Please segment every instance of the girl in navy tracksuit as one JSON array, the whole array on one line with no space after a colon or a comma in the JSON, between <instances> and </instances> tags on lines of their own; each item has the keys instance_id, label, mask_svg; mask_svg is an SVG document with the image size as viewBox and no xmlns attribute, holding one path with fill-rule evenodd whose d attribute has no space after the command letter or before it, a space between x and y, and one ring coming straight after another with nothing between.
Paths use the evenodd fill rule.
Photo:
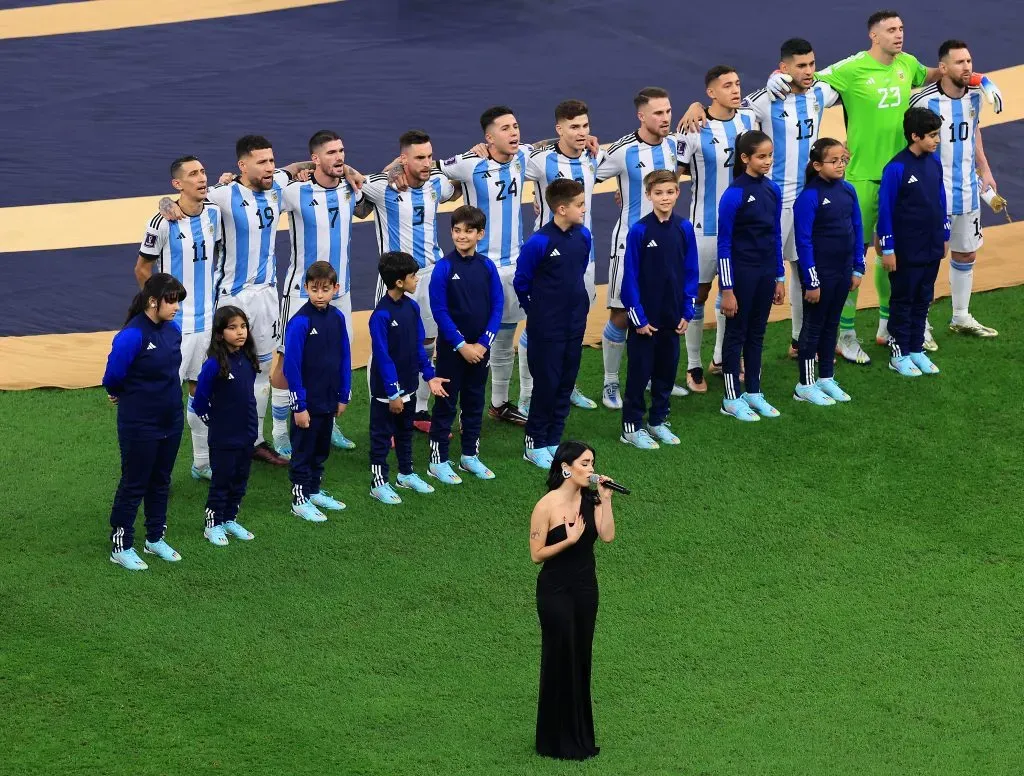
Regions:
<instances>
[{"instance_id":1,"label":"girl in navy tracksuit","mask_svg":"<svg viewBox=\"0 0 1024 776\"><path fill-rule=\"evenodd\" d=\"M209 429L209 443L212 477L205 512L204 536L215 546L228 545L228 535L246 541L254 536L236 521L240 504L246 490L251 464L251 452L257 438L258 418L254 387L256 375L260 369L253 339L249 335L248 319L242 309L229 305L216 309L207 359L201 368L193 401L193 409Z\"/></svg>"},{"instance_id":2,"label":"girl in navy tracksuit","mask_svg":"<svg viewBox=\"0 0 1024 776\"><path fill-rule=\"evenodd\" d=\"M171 474L178 450L184 423L183 404L179 371L181 360L181 329L174 320L180 303L188 295L181 283L169 274L159 273L151 276L131 304L124 327L114 338L102 382L111 402L118 406L117 425L122 472L110 515L112 550L111 561L131 570L144 570L148 566L137 554L133 546L135 518L140 502L144 502L146 538L144 551L168 561L178 561L182 557L164 541Z\"/></svg>"},{"instance_id":3,"label":"girl in navy tracksuit","mask_svg":"<svg viewBox=\"0 0 1024 776\"><path fill-rule=\"evenodd\" d=\"M766 176L772 168L773 142L762 131L752 130L741 134L736 142L734 180L720 199L718 236L719 282L723 293L722 310L727 318L723 351L725 390L722 412L744 421L755 421L762 417L777 417L780 413L764 399L760 385L763 340L772 303L781 305L785 299L785 284L780 225L782 202L780 189ZM746 391L740 395L740 354L744 361Z\"/></svg>"},{"instance_id":4,"label":"girl in navy tracksuit","mask_svg":"<svg viewBox=\"0 0 1024 776\"><path fill-rule=\"evenodd\" d=\"M798 345L799 381L794 391L795 399L822 406L851 400L834 379L834 367L837 330L844 302L850 291L859 287L865 269L860 211L856 191L844 178L848 155L842 143L834 138L819 138L810 149L804 189L794 204L795 239L804 294L803 305L803 325ZM817 357L820 378L815 381L815 361Z\"/></svg>"}]
</instances>

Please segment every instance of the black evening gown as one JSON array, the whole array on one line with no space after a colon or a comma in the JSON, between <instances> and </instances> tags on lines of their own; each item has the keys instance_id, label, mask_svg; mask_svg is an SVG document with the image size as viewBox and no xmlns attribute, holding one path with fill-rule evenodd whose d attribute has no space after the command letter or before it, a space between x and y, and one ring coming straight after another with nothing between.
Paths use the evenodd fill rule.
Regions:
<instances>
[{"instance_id":1,"label":"black evening gown","mask_svg":"<svg viewBox=\"0 0 1024 776\"><path fill-rule=\"evenodd\" d=\"M542 635L542 650L536 736L536 750L540 755L562 759L583 760L598 754L595 738L590 689L593 638L598 607L598 588L593 547L598 535L594 515L595 505L589 494L584 493L581 508L585 522L584 532L576 544L545 561L537 579L536 596ZM560 525L548 532L546 545L556 544L566 538L565 527Z\"/></svg>"}]
</instances>

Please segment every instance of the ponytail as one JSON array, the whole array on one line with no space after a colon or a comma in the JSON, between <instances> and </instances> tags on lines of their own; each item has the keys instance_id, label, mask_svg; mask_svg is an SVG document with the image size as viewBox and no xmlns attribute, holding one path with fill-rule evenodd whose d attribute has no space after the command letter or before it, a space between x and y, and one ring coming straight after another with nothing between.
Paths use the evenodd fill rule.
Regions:
<instances>
[{"instance_id":1,"label":"ponytail","mask_svg":"<svg viewBox=\"0 0 1024 776\"><path fill-rule=\"evenodd\" d=\"M808 161L805 172L805 185L811 182L818 173L814 167L815 163L823 163L825 155L830 148L837 146L842 146L842 143L836 139L829 137L822 137L815 141L809 150Z\"/></svg>"},{"instance_id":2,"label":"ponytail","mask_svg":"<svg viewBox=\"0 0 1024 776\"><path fill-rule=\"evenodd\" d=\"M131 321L136 316L146 311L150 299L156 299L158 303L163 302L171 303L183 301L187 295L187 291L179 281L171 275L164 273L155 273L147 280L140 292L136 294L130 305L124 325Z\"/></svg>"},{"instance_id":3,"label":"ponytail","mask_svg":"<svg viewBox=\"0 0 1024 776\"><path fill-rule=\"evenodd\" d=\"M759 130L749 130L742 133L737 137L735 149L735 155L733 165L733 179L736 179L746 171L746 164L742 160L742 155L752 156L756 149L765 141L771 142L771 138L765 133Z\"/></svg>"}]
</instances>

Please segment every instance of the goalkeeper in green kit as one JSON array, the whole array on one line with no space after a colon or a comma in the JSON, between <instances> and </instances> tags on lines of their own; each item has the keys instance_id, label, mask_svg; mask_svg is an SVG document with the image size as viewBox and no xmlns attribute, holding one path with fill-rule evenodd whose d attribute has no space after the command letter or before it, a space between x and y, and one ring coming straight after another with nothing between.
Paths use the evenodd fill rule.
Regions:
<instances>
[{"instance_id":1,"label":"goalkeeper in green kit","mask_svg":"<svg viewBox=\"0 0 1024 776\"><path fill-rule=\"evenodd\" d=\"M878 207L878 194L883 168L906 144L903 133L903 117L908 107L912 90L939 79L938 69L925 67L913 56L903 52L904 24L896 11L886 10L871 14L867 23L871 47L817 72L816 77L834 88L842 97L851 160L845 176L856 190L860 205L866 247L874 244ZM843 308L837 352L848 361L859 364L870 364L870 358L861 346L854 330L858 290L852 290ZM880 309L880 320L875 342L881 345L887 344L890 288L888 274L881 265L876 252L874 274ZM980 87L997 114L1002 110L1002 97L997 87L986 76L975 74L971 84ZM782 98L789 90L789 76L776 72L768 80L767 89L775 98ZM928 332L925 346L933 351L937 347Z\"/></svg>"}]
</instances>

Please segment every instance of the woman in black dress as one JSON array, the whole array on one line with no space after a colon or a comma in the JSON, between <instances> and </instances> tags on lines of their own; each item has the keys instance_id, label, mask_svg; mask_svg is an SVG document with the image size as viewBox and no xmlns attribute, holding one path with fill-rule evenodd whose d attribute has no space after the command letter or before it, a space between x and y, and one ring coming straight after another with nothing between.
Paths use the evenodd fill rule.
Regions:
<instances>
[{"instance_id":1,"label":"woman in black dress","mask_svg":"<svg viewBox=\"0 0 1024 776\"><path fill-rule=\"evenodd\" d=\"M598 606L598 589L593 545L599 536L605 542L613 541L615 529L612 507L612 491L603 485L607 478L601 477L596 490L591 489L590 477L594 472L595 452L582 442L568 441L558 447L548 475L548 493L539 500L531 516L530 548L532 561L543 564L536 586L537 607L542 633L542 652L535 748L540 755L562 759L583 760L597 755L590 691L593 637Z\"/></svg>"}]
</instances>

